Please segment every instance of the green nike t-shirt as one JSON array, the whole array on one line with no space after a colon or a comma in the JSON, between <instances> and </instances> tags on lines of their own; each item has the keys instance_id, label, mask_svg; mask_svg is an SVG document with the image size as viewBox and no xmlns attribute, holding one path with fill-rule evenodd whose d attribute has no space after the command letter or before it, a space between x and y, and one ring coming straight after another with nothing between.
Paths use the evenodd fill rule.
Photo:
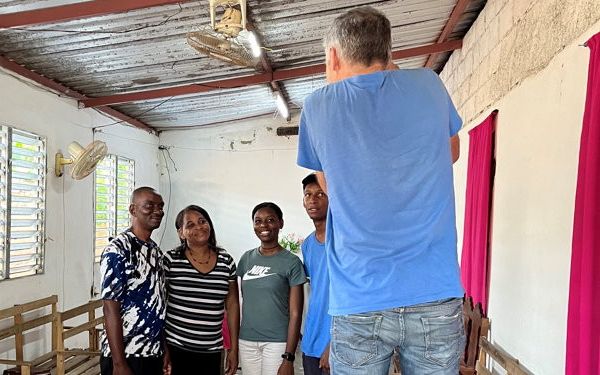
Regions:
<instances>
[{"instance_id":1,"label":"green nike t-shirt","mask_svg":"<svg viewBox=\"0 0 600 375\"><path fill-rule=\"evenodd\" d=\"M238 263L237 274L241 279L241 285L243 301L242 306L242 318L239 338L248 341L273 342L286 342L289 319L289 297L290 287L300 285L306 282L306 277L301 260L297 256L286 250L270 256L263 256L258 248L246 251Z\"/></svg>"}]
</instances>

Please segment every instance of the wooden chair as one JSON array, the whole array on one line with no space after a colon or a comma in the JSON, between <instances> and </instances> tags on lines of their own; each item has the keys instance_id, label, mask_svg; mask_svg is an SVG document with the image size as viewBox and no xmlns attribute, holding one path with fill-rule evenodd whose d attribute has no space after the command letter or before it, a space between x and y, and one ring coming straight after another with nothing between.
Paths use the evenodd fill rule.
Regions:
<instances>
[{"instance_id":1,"label":"wooden chair","mask_svg":"<svg viewBox=\"0 0 600 375\"><path fill-rule=\"evenodd\" d=\"M102 306L102 301L93 301L62 313L57 311L58 296L54 295L46 298L5 309L0 310L0 321L12 318L13 325L0 331L0 341L14 336L15 350L15 359L0 359L0 364L16 366L4 371L4 375L93 375L100 374L99 363L99 357L98 331L96 327L103 324L103 317L96 318L96 310ZM44 330L46 324L51 326L51 350L44 354L32 360L24 360L24 333L33 329ZM65 349L65 340L84 332L88 332L88 349ZM87 321L74 327L65 327L64 322L82 315L87 315ZM34 314L38 316L32 318Z\"/></svg>"},{"instance_id":2,"label":"wooden chair","mask_svg":"<svg viewBox=\"0 0 600 375\"><path fill-rule=\"evenodd\" d=\"M0 310L0 321L13 318L13 325L0 331L0 342L8 338L14 337L15 359L0 359L0 364L16 366L4 371L5 375L19 374L22 375L49 374L49 371L40 369L39 365L52 357L52 353L56 347L56 343L52 340L52 352L32 360L24 360L24 333L34 329L42 330L44 325L51 324L53 338L56 334L54 322L57 316L57 303L58 299L56 294L42 299ZM34 318L31 317L35 312L38 316Z\"/></svg>"},{"instance_id":3,"label":"wooden chair","mask_svg":"<svg viewBox=\"0 0 600 375\"><path fill-rule=\"evenodd\" d=\"M63 312L59 312L56 322L56 347L55 366L57 375L79 375L83 374L88 375L100 375L99 357L101 353L99 346L99 329L96 327L104 325L104 317L96 317L96 310L102 307L102 300L96 300ZM70 338L83 333L87 333L88 337L88 346L84 349L69 349L65 348L65 341ZM87 315L87 321L76 326L71 327L67 327L63 324L69 320L83 316Z\"/></svg>"},{"instance_id":4,"label":"wooden chair","mask_svg":"<svg viewBox=\"0 0 600 375\"><path fill-rule=\"evenodd\" d=\"M473 307L473 301L471 297L464 298L463 307L464 321L466 340L465 352L461 360L459 373L462 375L472 375L476 373L476 363L479 350L479 341L480 337L487 337L489 330L489 319L483 315L481 304L479 303Z\"/></svg>"},{"instance_id":5,"label":"wooden chair","mask_svg":"<svg viewBox=\"0 0 600 375\"><path fill-rule=\"evenodd\" d=\"M486 337L481 337L479 345L480 347L480 351L479 358L476 363L476 370L478 375L491 375L495 373L494 370L496 364L505 370L506 375L532 375L533 373L528 370L516 359L506 352L500 347L489 342Z\"/></svg>"}]
</instances>

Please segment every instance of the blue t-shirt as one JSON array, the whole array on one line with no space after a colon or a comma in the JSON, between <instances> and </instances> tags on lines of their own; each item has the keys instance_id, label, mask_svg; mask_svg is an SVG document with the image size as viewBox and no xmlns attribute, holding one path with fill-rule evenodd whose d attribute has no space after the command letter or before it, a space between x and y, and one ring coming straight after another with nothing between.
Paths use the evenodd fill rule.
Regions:
<instances>
[{"instance_id":1,"label":"blue t-shirt","mask_svg":"<svg viewBox=\"0 0 600 375\"><path fill-rule=\"evenodd\" d=\"M311 292L301 345L302 351L305 355L319 358L322 354L330 341L330 337L331 317L328 313L329 301L329 278L328 274L325 244L318 241L314 231L304 241L302 245L302 253L304 261L304 265L306 273L310 280L310 288Z\"/></svg>"},{"instance_id":2,"label":"blue t-shirt","mask_svg":"<svg viewBox=\"0 0 600 375\"><path fill-rule=\"evenodd\" d=\"M457 259L454 198L451 153L448 139L460 130L462 122L442 82L434 72L428 69L384 71L352 77L324 87L311 94L305 101L300 121L298 165L325 173L328 185L329 207L327 221L326 243L330 281L330 315L341 315L381 310L463 296Z\"/></svg>"}]
</instances>

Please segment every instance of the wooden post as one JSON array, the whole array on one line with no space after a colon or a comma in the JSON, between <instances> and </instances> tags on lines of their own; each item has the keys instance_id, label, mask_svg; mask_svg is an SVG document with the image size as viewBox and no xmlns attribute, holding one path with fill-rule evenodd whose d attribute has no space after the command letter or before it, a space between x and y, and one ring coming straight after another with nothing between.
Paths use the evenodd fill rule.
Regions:
<instances>
[{"instance_id":1,"label":"wooden post","mask_svg":"<svg viewBox=\"0 0 600 375\"><path fill-rule=\"evenodd\" d=\"M98 350L98 345L97 330L95 326L89 329L89 333L88 338L89 336L89 342L88 347L90 351L94 351ZM88 321L90 322L94 320L95 320L95 310L94 306L91 304L89 305L88 316Z\"/></svg>"},{"instance_id":2,"label":"wooden post","mask_svg":"<svg viewBox=\"0 0 600 375\"><path fill-rule=\"evenodd\" d=\"M56 325L54 324L52 324L52 351L55 351L57 347L56 338L57 338ZM55 317L57 316L57 305L55 301L51 306L52 310L52 316Z\"/></svg>"},{"instance_id":3,"label":"wooden post","mask_svg":"<svg viewBox=\"0 0 600 375\"><path fill-rule=\"evenodd\" d=\"M15 328L17 328L15 335L15 341L16 361L23 361L23 349L24 343L22 327L23 321L23 317L21 312L17 312L13 317Z\"/></svg>"},{"instance_id":4,"label":"wooden post","mask_svg":"<svg viewBox=\"0 0 600 375\"><path fill-rule=\"evenodd\" d=\"M53 337L56 344L55 353L56 351L56 375L65 375L65 367L64 358L65 356L64 351L63 328L63 324L61 312L57 312L54 318L53 324ZM56 336L54 333L56 331Z\"/></svg>"}]
</instances>

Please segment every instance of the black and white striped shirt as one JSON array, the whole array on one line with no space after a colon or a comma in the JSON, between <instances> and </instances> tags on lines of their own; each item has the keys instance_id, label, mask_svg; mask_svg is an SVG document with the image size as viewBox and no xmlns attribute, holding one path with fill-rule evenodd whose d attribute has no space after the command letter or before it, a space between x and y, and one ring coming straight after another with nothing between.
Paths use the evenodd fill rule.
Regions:
<instances>
[{"instance_id":1,"label":"black and white striped shirt","mask_svg":"<svg viewBox=\"0 0 600 375\"><path fill-rule=\"evenodd\" d=\"M222 324L224 316L225 300L228 293L230 283L236 281L236 266L232 257L224 249L219 249L216 265L213 270L205 274L195 269L185 255L184 247L181 246L166 253L164 260L165 276L167 284L167 312L165 329L166 340L169 344L188 351L203 352L219 350L223 349Z\"/></svg>"}]
</instances>

